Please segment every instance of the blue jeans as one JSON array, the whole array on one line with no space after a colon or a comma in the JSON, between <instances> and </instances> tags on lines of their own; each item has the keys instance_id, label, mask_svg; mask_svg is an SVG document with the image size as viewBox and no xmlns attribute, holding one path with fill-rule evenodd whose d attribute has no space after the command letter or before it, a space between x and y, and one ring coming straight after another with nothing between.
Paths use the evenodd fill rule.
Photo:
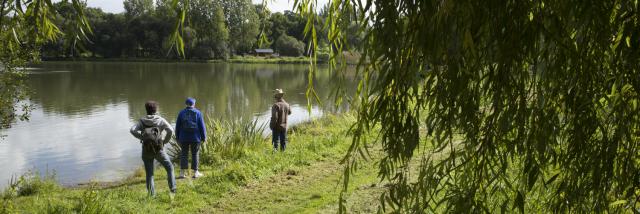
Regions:
<instances>
[{"instance_id":1,"label":"blue jeans","mask_svg":"<svg viewBox=\"0 0 640 214\"><path fill-rule=\"evenodd\" d=\"M154 160L156 160L164 167L167 172L167 179L169 187L171 192L176 192L176 183L174 175L173 165L170 160L170 159L166 153L163 149L159 151L144 151L147 150L143 148L142 157L146 174L146 183L147 189L150 195L155 195L154 180Z\"/></svg>"},{"instance_id":2,"label":"blue jeans","mask_svg":"<svg viewBox=\"0 0 640 214\"><path fill-rule=\"evenodd\" d=\"M199 154L200 142L180 142L181 151L180 156L180 165L181 169L188 169L188 158L189 150L191 151L192 157L192 161L191 168L194 170L198 170L199 162Z\"/></svg>"},{"instance_id":3,"label":"blue jeans","mask_svg":"<svg viewBox=\"0 0 640 214\"><path fill-rule=\"evenodd\" d=\"M272 142L274 147L274 151L278 149L278 141L280 144L280 150L283 151L286 149L286 130L272 130Z\"/></svg>"}]
</instances>

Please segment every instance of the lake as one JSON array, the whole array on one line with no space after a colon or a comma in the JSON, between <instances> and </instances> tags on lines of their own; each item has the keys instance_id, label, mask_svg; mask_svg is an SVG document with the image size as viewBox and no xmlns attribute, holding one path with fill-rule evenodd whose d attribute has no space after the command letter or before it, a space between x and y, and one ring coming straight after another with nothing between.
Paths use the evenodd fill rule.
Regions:
<instances>
[{"instance_id":1,"label":"lake","mask_svg":"<svg viewBox=\"0 0 640 214\"><path fill-rule=\"evenodd\" d=\"M227 120L246 119L258 119L262 124L268 121L273 100L273 88L284 88L285 98L292 106L291 125L320 116L324 113L345 110L347 106L336 108L329 96L336 86L354 89L355 83L351 80L342 80L322 66L314 77L315 87L324 105L313 104L311 114L307 110L307 100L305 95L308 79L308 65L200 63L47 62L30 67L27 84L33 92L30 102L34 106L29 122L16 122L10 129L0 130L0 135L6 135L0 142L0 161L2 165L0 172L0 188L6 187L10 178L29 171L54 172L58 182L64 185L71 185L92 181L106 182L119 180L129 175L136 169L142 166L140 143L129 134L129 128L141 117L145 115L144 104L148 99L159 102L159 113L174 125L177 113L184 108L185 97L193 97L197 99L196 107L208 116Z\"/></svg>"}]
</instances>

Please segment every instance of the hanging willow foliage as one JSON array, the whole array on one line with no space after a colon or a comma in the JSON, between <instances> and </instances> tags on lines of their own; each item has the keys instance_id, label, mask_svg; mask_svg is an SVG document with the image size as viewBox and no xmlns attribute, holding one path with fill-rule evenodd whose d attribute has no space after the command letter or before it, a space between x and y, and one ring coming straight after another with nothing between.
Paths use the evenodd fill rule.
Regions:
<instances>
[{"instance_id":1,"label":"hanging willow foliage","mask_svg":"<svg viewBox=\"0 0 640 214\"><path fill-rule=\"evenodd\" d=\"M637 211L640 206L640 175L638 91L640 87L640 6L637 0L420 0L332 0L327 28L333 47L333 59L340 55L346 31L337 25L343 13L355 14L366 39L357 73L362 80L358 88L358 122L352 127L353 144L345 159L345 191L349 176L366 156L367 141L361 136L376 125L381 127L379 142L385 155L379 162L379 177L392 183L381 197L380 212L417 212L570 212ZM303 15L311 14L301 8L315 8L316 0L297 0L295 5ZM419 166L413 171L410 162L418 162ZM340 211L345 212L344 199Z\"/></svg>"}]
</instances>

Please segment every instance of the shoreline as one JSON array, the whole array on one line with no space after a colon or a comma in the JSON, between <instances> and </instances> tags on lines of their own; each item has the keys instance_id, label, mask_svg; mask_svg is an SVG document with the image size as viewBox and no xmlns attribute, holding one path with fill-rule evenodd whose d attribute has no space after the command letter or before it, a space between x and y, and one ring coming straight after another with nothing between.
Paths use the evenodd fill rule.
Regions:
<instances>
[{"instance_id":1,"label":"shoreline","mask_svg":"<svg viewBox=\"0 0 640 214\"><path fill-rule=\"evenodd\" d=\"M223 63L246 64L310 64L310 57L260 57L246 56L244 57L240 57L230 58L225 60L221 59L174 59L152 58L53 58L45 58L41 59L41 62L146 62L169 63ZM317 64L328 64L327 61L318 59Z\"/></svg>"},{"instance_id":2,"label":"shoreline","mask_svg":"<svg viewBox=\"0 0 640 214\"><path fill-rule=\"evenodd\" d=\"M341 159L352 143L347 133L349 125L355 121L355 117L348 113L336 115L332 114L290 127L288 134L290 140L285 153L273 152L269 139L256 135L244 135L239 138L227 138L240 132L231 126L242 127L242 125L224 126L219 130L207 134L220 136L220 139L230 139L230 141L209 140L204 145L200 159L201 170L206 176L196 179L178 179L178 193L174 199L167 194L166 174L162 168L157 168L155 173L156 197L148 197L145 185L144 171L136 170L133 175L114 182L86 182L71 186L62 186L45 179L32 179L21 184L15 189L4 189L0 198L5 211L35 212L41 210L73 211L87 205L84 201L100 201L100 204L91 204L106 212L136 213L163 210L176 213L191 213L210 206L223 196L256 182L268 180L283 173L294 174L313 166L317 163ZM225 145L235 145L230 147Z\"/></svg>"}]
</instances>

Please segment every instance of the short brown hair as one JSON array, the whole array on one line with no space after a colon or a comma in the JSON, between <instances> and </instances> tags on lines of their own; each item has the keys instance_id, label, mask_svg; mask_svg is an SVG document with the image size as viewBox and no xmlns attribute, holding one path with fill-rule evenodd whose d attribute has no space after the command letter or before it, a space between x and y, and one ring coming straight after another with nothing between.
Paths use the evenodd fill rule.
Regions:
<instances>
[{"instance_id":1,"label":"short brown hair","mask_svg":"<svg viewBox=\"0 0 640 214\"><path fill-rule=\"evenodd\" d=\"M147 114L148 115L152 115L156 113L158 108L158 103L155 101L150 100L145 103L145 107Z\"/></svg>"}]
</instances>

